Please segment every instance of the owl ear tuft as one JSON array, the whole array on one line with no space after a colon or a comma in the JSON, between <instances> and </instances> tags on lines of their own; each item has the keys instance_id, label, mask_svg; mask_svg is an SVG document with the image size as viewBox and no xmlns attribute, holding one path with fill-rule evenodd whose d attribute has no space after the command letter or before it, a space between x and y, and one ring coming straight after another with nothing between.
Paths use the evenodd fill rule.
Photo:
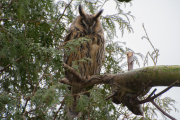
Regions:
<instances>
[{"instance_id":1,"label":"owl ear tuft","mask_svg":"<svg viewBox=\"0 0 180 120\"><path fill-rule=\"evenodd\" d=\"M103 9L99 11L99 12L94 15L94 19L96 19L100 17L103 12Z\"/></svg>"},{"instance_id":2,"label":"owl ear tuft","mask_svg":"<svg viewBox=\"0 0 180 120\"><path fill-rule=\"evenodd\" d=\"M85 13L81 5L79 5L79 14L83 17L85 17Z\"/></svg>"}]
</instances>

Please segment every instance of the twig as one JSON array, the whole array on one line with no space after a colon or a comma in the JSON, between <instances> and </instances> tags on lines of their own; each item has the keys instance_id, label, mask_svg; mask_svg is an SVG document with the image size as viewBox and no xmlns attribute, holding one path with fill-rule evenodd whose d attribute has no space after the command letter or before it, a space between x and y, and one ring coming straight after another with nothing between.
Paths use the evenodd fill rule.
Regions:
<instances>
[{"instance_id":1,"label":"twig","mask_svg":"<svg viewBox=\"0 0 180 120\"><path fill-rule=\"evenodd\" d=\"M44 77L45 76L45 72L46 72L49 65L47 62L47 65L43 73L43 74L36 85L32 93L33 96L39 84Z\"/></svg>"},{"instance_id":2,"label":"twig","mask_svg":"<svg viewBox=\"0 0 180 120\"><path fill-rule=\"evenodd\" d=\"M22 115L24 115L26 111L26 107L29 100L29 97L26 101L25 106L24 104L23 112L24 114Z\"/></svg>"},{"instance_id":3,"label":"twig","mask_svg":"<svg viewBox=\"0 0 180 120\"><path fill-rule=\"evenodd\" d=\"M173 120L177 120L176 119L168 114L162 109L152 100L150 102L159 110L165 115L171 119Z\"/></svg>"},{"instance_id":4,"label":"twig","mask_svg":"<svg viewBox=\"0 0 180 120\"><path fill-rule=\"evenodd\" d=\"M34 109L29 111L30 112L26 112L26 114L31 112L35 111L40 108L47 105L48 101L48 99L45 105L40 105Z\"/></svg>"},{"instance_id":5,"label":"twig","mask_svg":"<svg viewBox=\"0 0 180 120\"><path fill-rule=\"evenodd\" d=\"M68 3L70 4L67 4L62 14L59 18L58 20L59 22L62 17L63 17L66 10L73 0L72 0ZM57 25L57 22L54 27L52 33L54 31Z\"/></svg>"},{"instance_id":6,"label":"twig","mask_svg":"<svg viewBox=\"0 0 180 120\"><path fill-rule=\"evenodd\" d=\"M154 89L151 94L147 97L147 99L151 97L155 92L157 89Z\"/></svg>"},{"instance_id":7,"label":"twig","mask_svg":"<svg viewBox=\"0 0 180 120\"><path fill-rule=\"evenodd\" d=\"M179 83L178 79L177 81L176 81L173 83L168 87L156 95L152 96L154 97L149 97L144 100L138 102L138 104L142 104L150 101L153 100L159 96L167 91L171 88L172 88L174 84Z\"/></svg>"},{"instance_id":8,"label":"twig","mask_svg":"<svg viewBox=\"0 0 180 120\"><path fill-rule=\"evenodd\" d=\"M155 52L155 49L153 45L149 39L148 35L144 26L144 24L142 24L142 25L147 37L146 38L149 42L153 48Z\"/></svg>"},{"instance_id":9,"label":"twig","mask_svg":"<svg viewBox=\"0 0 180 120\"><path fill-rule=\"evenodd\" d=\"M50 74L44 74L44 75L52 77L51 78L52 85L53 87L52 75Z\"/></svg>"},{"instance_id":10,"label":"twig","mask_svg":"<svg viewBox=\"0 0 180 120\"><path fill-rule=\"evenodd\" d=\"M64 106L65 100L64 98L63 101L62 100L61 105L58 110L55 114L54 119L52 120L55 120L59 111L61 110L59 109L62 109L63 104Z\"/></svg>"},{"instance_id":11,"label":"twig","mask_svg":"<svg viewBox=\"0 0 180 120\"><path fill-rule=\"evenodd\" d=\"M136 98L137 97L144 92L144 91L152 81L149 81L139 93L135 96L133 97Z\"/></svg>"},{"instance_id":12,"label":"twig","mask_svg":"<svg viewBox=\"0 0 180 120\"><path fill-rule=\"evenodd\" d=\"M177 120L168 114L155 103L154 100L155 98L169 90L172 86L173 87L174 84L179 83L178 79L177 81L176 81L169 86L165 89L156 95L155 95L152 97L151 97L155 92L157 89L154 89L152 93L144 100L140 101L138 101L138 104L142 104L147 102L151 102L153 105L165 115L171 119L173 120Z\"/></svg>"},{"instance_id":13,"label":"twig","mask_svg":"<svg viewBox=\"0 0 180 120\"><path fill-rule=\"evenodd\" d=\"M80 74L73 68L64 63L62 64L64 68L70 72L77 77L79 78L77 79L81 81L80 82L86 81L83 79L85 78L82 78Z\"/></svg>"},{"instance_id":14,"label":"twig","mask_svg":"<svg viewBox=\"0 0 180 120\"><path fill-rule=\"evenodd\" d=\"M36 108L27 112L25 109L25 112L23 114L23 120L26 120L25 115L26 114L30 113L31 112L35 111L40 108L47 105L47 104L49 100L50 99L48 99L45 105L40 105Z\"/></svg>"},{"instance_id":15,"label":"twig","mask_svg":"<svg viewBox=\"0 0 180 120\"><path fill-rule=\"evenodd\" d=\"M107 1L104 1L104 2L100 9L101 10L103 6L104 6Z\"/></svg>"},{"instance_id":16,"label":"twig","mask_svg":"<svg viewBox=\"0 0 180 120\"><path fill-rule=\"evenodd\" d=\"M147 59L148 55L149 53L149 55L153 61L155 66L156 66L157 62L157 59L159 50L155 49L149 38L145 28L143 23L142 25L144 30L146 34L146 37L142 37L142 39L145 38L148 40L154 50L154 51L156 54L155 58L153 58L153 53L152 55L148 52L146 56L145 61ZM146 63L145 64L146 61L144 63L144 67ZM147 62L147 64L148 64L148 63Z\"/></svg>"},{"instance_id":17,"label":"twig","mask_svg":"<svg viewBox=\"0 0 180 120\"><path fill-rule=\"evenodd\" d=\"M71 85L71 84L67 78L62 78L64 79L59 79L59 82L62 83L66 84Z\"/></svg>"},{"instance_id":18,"label":"twig","mask_svg":"<svg viewBox=\"0 0 180 120\"><path fill-rule=\"evenodd\" d=\"M114 93L106 98L104 99L107 100L111 98L116 95L117 95L117 91L114 92Z\"/></svg>"},{"instance_id":19,"label":"twig","mask_svg":"<svg viewBox=\"0 0 180 120\"><path fill-rule=\"evenodd\" d=\"M11 64L8 64L7 66L0 70L0 72L1 72L7 69ZM21 57L16 59L14 62L17 62L23 58L25 56L21 56Z\"/></svg>"}]
</instances>

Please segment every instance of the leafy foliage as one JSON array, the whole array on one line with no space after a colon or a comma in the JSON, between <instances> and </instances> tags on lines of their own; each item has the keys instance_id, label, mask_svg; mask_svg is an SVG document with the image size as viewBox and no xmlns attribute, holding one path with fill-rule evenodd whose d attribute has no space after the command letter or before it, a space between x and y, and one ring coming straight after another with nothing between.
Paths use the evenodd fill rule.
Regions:
<instances>
[{"instance_id":1,"label":"leafy foliage","mask_svg":"<svg viewBox=\"0 0 180 120\"><path fill-rule=\"evenodd\" d=\"M61 0L57 2L50 0L2 0L0 6L0 80L0 119L65 119L67 118L66 114L67 106L71 104L72 95L71 95L67 85L59 83L57 79L64 78L64 69L62 68L63 58L63 48L69 52L69 53L75 49L72 46L78 46L82 40L73 40L64 46L64 37L67 33L69 26L77 15L77 6L81 3L89 13L95 13L97 9L101 9L109 0L104 1L102 0L71 0L70 3ZM130 32L133 31L129 22L129 17L135 18L129 12L125 13L120 8L121 2L114 0L118 14L102 16L101 19L103 27L104 28L107 42L106 51L107 51L105 63L103 67L105 72L109 73L110 72L116 73L121 72L126 64L121 62L126 58L126 52L131 49L125 49L122 43L113 42L113 38L116 37L116 26L118 25L123 35L125 28ZM112 93L108 85L98 85L89 91L91 96L89 99L84 95L80 95L80 98L78 102L78 110L87 112L89 117L92 119L116 119L124 117L131 113L126 108L121 105L114 105L111 100L105 101L104 98ZM82 59L86 61L90 59ZM84 42L89 39L84 39ZM77 69L77 66L73 67ZM163 106L168 107L164 104Z\"/></svg>"}]
</instances>

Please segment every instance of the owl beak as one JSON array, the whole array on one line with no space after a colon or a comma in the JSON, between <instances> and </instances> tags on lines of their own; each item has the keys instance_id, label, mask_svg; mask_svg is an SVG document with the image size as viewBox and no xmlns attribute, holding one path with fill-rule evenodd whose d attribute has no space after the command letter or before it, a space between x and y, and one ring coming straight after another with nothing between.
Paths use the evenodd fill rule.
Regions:
<instances>
[{"instance_id":1,"label":"owl beak","mask_svg":"<svg viewBox=\"0 0 180 120\"><path fill-rule=\"evenodd\" d=\"M87 32L89 33L87 34L92 34L92 30L90 29L89 28Z\"/></svg>"}]
</instances>

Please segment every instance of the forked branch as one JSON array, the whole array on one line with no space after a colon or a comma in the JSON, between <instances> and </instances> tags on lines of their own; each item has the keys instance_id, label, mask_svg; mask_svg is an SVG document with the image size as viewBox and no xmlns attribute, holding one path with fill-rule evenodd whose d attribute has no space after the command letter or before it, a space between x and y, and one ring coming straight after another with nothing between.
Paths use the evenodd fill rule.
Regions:
<instances>
[{"instance_id":1,"label":"forked branch","mask_svg":"<svg viewBox=\"0 0 180 120\"><path fill-rule=\"evenodd\" d=\"M167 91L171 88L177 83L179 83L178 79L177 81L176 81L169 86L165 89L159 93L155 95L152 97L151 98L152 94L156 91L154 91L144 100L137 102L140 104L146 103L147 102L151 102L149 101L153 100Z\"/></svg>"},{"instance_id":2,"label":"forked branch","mask_svg":"<svg viewBox=\"0 0 180 120\"><path fill-rule=\"evenodd\" d=\"M180 82L178 80L176 81L169 86L165 89L156 95L155 95L152 97L151 97L155 92L157 89L153 89L155 90L144 100L137 102L140 104L147 103L145 102L150 102L159 110L166 116L173 120L177 120L175 118L171 116L162 109L160 109L162 108L158 106L154 101L154 99L161 95L167 91L171 88L176 84Z\"/></svg>"}]
</instances>

